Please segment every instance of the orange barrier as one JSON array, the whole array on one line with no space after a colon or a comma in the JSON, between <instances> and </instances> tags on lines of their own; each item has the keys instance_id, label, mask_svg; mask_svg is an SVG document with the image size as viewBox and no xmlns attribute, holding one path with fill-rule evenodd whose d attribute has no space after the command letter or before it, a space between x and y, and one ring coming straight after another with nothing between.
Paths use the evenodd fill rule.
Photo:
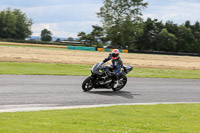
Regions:
<instances>
[{"instance_id":1,"label":"orange barrier","mask_svg":"<svg viewBox=\"0 0 200 133\"><path fill-rule=\"evenodd\" d=\"M97 48L97 51L105 51L105 49L103 48Z\"/></svg>"},{"instance_id":2,"label":"orange barrier","mask_svg":"<svg viewBox=\"0 0 200 133\"><path fill-rule=\"evenodd\" d=\"M123 49L122 52L124 53L128 53L128 50Z\"/></svg>"},{"instance_id":3,"label":"orange barrier","mask_svg":"<svg viewBox=\"0 0 200 133\"><path fill-rule=\"evenodd\" d=\"M121 49L117 49L121 52L119 53L123 53L123 50ZM111 52L113 49L110 49Z\"/></svg>"}]
</instances>

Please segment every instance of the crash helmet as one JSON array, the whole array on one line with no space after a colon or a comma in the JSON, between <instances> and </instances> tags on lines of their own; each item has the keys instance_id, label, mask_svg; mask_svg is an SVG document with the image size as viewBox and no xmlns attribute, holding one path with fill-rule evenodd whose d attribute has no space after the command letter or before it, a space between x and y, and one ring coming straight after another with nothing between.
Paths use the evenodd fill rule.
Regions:
<instances>
[{"instance_id":1,"label":"crash helmet","mask_svg":"<svg viewBox=\"0 0 200 133\"><path fill-rule=\"evenodd\" d=\"M112 55L112 59L114 59L114 60L119 58L119 55L120 53L118 49L113 49L111 55Z\"/></svg>"}]
</instances>

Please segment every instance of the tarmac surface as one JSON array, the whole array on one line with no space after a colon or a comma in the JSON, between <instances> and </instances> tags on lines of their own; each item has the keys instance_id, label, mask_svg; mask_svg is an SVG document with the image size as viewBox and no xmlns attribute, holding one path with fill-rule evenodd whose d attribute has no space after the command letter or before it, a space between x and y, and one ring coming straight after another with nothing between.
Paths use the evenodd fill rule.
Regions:
<instances>
[{"instance_id":1,"label":"tarmac surface","mask_svg":"<svg viewBox=\"0 0 200 133\"><path fill-rule=\"evenodd\" d=\"M125 104L164 103L196 103L200 103L200 80L194 79L186 79L144 78L136 78L128 77L128 81L126 86L122 90L118 92L114 92L108 89L94 89L89 92L83 92L81 87L82 83L86 76L59 76L37 75L0 75L0 112L24 111L22 109L31 110L29 111L39 108L51 108L83 106L88 105L94 106L99 105L108 105Z\"/></svg>"}]
</instances>

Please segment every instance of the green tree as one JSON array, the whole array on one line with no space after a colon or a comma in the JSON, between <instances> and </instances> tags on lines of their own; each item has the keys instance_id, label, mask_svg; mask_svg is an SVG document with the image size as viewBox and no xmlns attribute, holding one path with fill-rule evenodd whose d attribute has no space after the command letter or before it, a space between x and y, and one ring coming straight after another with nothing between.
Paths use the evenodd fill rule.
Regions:
<instances>
[{"instance_id":1,"label":"green tree","mask_svg":"<svg viewBox=\"0 0 200 133\"><path fill-rule=\"evenodd\" d=\"M143 32L142 28L142 24L140 23L136 23L138 24L131 22L133 21L127 20L125 21L119 26L116 25L112 27L108 30L107 29L108 36L107 36L111 41L112 39L112 45L115 47L117 47L117 45L123 47L121 48L126 48L126 47L130 48L134 48L136 47L135 44L137 38L141 36Z\"/></svg>"},{"instance_id":2,"label":"green tree","mask_svg":"<svg viewBox=\"0 0 200 133\"><path fill-rule=\"evenodd\" d=\"M75 40L71 37L68 37L67 41L73 41Z\"/></svg>"},{"instance_id":3,"label":"green tree","mask_svg":"<svg viewBox=\"0 0 200 133\"><path fill-rule=\"evenodd\" d=\"M168 32L167 29L163 29L158 35L156 39L157 43L156 47L157 46L156 50L161 51L163 51L174 52L176 48L176 43L177 45L176 40L177 40L176 36L171 33Z\"/></svg>"},{"instance_id":4,"label":"green tree","mask_svg":"<svg viewBox=\"0 0 200 133\"><path fill-rule=\"evenodd\" d=\"M47 30L48 29L43 29L41 32L41 41L51 41L52 40L52 36L51 38L52 34L51 31Z\"/></svg>"},{"instance_id":5,"label":"green tree","mask_svg":"<svg viewBox=\"0 0 200 133\"><path fill-rule=\"evenodd\" d=\"M190 28L186 28L184 25L180 25L178 29L178 34L177 39L178 37L177 43L177 47L176 51L179 52L194 52L195 50L195 39L194 35L193 35L191 30Z\"/></svg>"},{"instance_id":6,"label":"green tree","mask_svg":"<svg viewBox=\"0 0 200 133\"><path fill-rule=\"evenodd\" d=\"M15 23L16 25L16 19L11 10L9 9L8 9L4 11L1 11L0 16L0 37L3 38L13 38L16 33L16 28Z\"/></svg>"},{"instance_id":7,"label":"green tree","mask_svg":"<svg viewBox=\"0 0 200 133\"><path fill-rule=\"evenodd\" d=\"M134 39L134 33L138 33L138 31L134 31L139 28L133 28L136 27L138 23L142 21L141 17L140 17L142 14L142 9L143 9L148 6L146 5L149 4L142 1L144 0L104 0L104 4L103 7L100 8L100 12L96 14L98 15L98 17L102 18L103 26L106 31L107 34L111 41L111 43L113 46L120 45L122 46L128 44L133 44L133 39L128 39L128 40L125 38L129 38L133 37ZM124 29L124 25L129 26L125 28ZM130 33L132 34L127 34ZM123 44L122 42L123 39Z\"/></svg>"},{"instance_id":8,"label":"green tree","mask_svg":"<svg viewBox=\"0 0 200 133\"><path fill-rule=\"evenodd\" d=\"M191 26L191 29L195 38L195 47L194 45L195 49L194 47L193 52L198 53L200 53L200 24L197 20L197 22L195 22L195 24Z\"/></svg>"},{"instance_id":9,"label":"green tree","mask_svg":"<svg viewBox=\"0 0 200 133\"><path fill-rule=\"evenodd\" d=\"M91 39L95 41L93 42L97 45L99 45L99 42L102 41L102 38L104 34L103 29L102 27L95 25L91 26L93 27L93 29L91 33L91 37L92 35Z\"/></svg>"},{"instance_id":10,"label":"green tree","mask_svg":"<svg viewBox=\"0 0 200 133\"><path fill-rule=\"evenodd\" d=\"M144 22L143 27L143 33L141 37L137 38L137 49L140 50L155 50L156 48L156 43L155 43L157 35L158 35L163 28L164 27L161 21L160 23L157 19L151 20L153 19L149 18Z\"/></svg>"},{"instance_id":11,"label":"green tree","mask_svg":"<svg viewBox=\"0 0 200 133\"><path fill-rule=\"evenodd\" d=\"M88 43L90 47L94 42L95 44L95 37L90 33L88 34L87 34L86 38L87 38L86 42L87 40L87 45Z\"/></svg>"},{"instance_id":12,"label":"green tree","mask_svg":"<svg viewBox=\"0 0 200 133\"><path fill-rule=\"evenodd\" d=\"M87 34L84 32L82 32L78 33L78 36L80 41L84 41L84 43L88 45L93 45L91 44L96 45L98 46L99 44L99 42L101 42L103 38L104 33L103 32L103 28L99 26L94 26L93 24L92 28L93 26L93 31L92 29L91 33Z\"/></svg>"},{"instance_id":13,"label":"green tree","mask_svg":"<svg viewBox=\"0 0 200 133\"><path fill-rule=\"evenodd\" d=\"M190 26L193 34L196 40L199 41L200 41L200 24L197 20L197 22L195 22L195 24L191 26Z\"/></svg>"},{"instance_id":14,"label":"green tree","mask_svg":"<svg viewBox=\"0 0 200 133\"><path fill-rule=\"evenodd\" d=\"M57 38L55 42L60 42L62 40L59 38Z\"/></svg>"},{"instance_id":15,"label":"green tree","mask_svg":"<svg viewBox=\"0 0 200 133\"><path fill-rule=\"evenodd\" d=\"M28 37L32 34L31 29L32 23L33 25L32 19L27 19L26 14L21 12L20 10L16 9L13 11L13 13L16 17L16 26L15 24L16 28L16 35L13 37L16 39L24 39Z\"/></svg>"},{"instance_id":16,"label":"green tree","mask_svg":"<svg viewBox=\"0 0 200 133\"><path fill-rule=\"evenodd\" d=\"M197 22L195 22L194 26L191 27L191 29L194 33L196 31L200 32L200 24L197 20Z\"/></svg>"},{"instance_id":17,"label":"green tree","mask_svg":"<svg viewBox=\"0 0 200 133\"><path fill-rule=\"evenodd\" d=\"M178 25L173 23L172 21L167 21L164 26L167 30L168 32L174 34L176 37L178 34Z\"/></svg>"},{"instance_id":18,"label":"green tree","mask_svg":"<svg viewBox=\"0 0 200 133\"><path fill-rule=\"evenodd\" d=\"M191 25L189 20L188 19L185 23L185 27L187 28L191 28Z\"/></svg>"},{"instance_id":19,"label":"green tree","mask_svg":"<svg viewBox=\"0 0 200 133\"><path fill-rule=\"evenodd\" d=\"M79 37L79 41L83 41L84 43L85 44L86 44L87 36L85 32L79 32L77 36Z\"/></svg>"},{"instance_id":20,"label":"green tree","mask_svg":"<svg viewBox=\"0 0 200 133\"><path fill-rule=\"evenodd\" d=\"M79 34L78 32L79 41L85 42L83 43L87 45L92 45L92 42L96 41L95 40L94 36L90 33L91 34L87 34L84 32L80 32Z\"/></svg>"},{"instance_id":21,"label":"green tree","mask_svg":"<svg viewBox=\"0 0 200 133\"><path fill-rule=\"evenodd\" d=\"M8 9L0 12L0 38L9 38L20 39L24 39L28 37L32 34L31 29L32 23L33 25L32 19L28 19L25 13L23 13L18 9L11 10L9 7Z\"/></svg>"}]
</instances>

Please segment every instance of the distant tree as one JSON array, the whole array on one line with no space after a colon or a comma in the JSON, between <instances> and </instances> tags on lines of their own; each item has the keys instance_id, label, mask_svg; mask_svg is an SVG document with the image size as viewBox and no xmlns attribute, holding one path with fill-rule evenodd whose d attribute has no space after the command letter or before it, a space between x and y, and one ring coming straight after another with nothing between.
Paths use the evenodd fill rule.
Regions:
<instances>
[{"instance_id":1,"label":"distant tree","mask_svg":"<svg viewBox=\"0 0 200 133\"><path fill-rule=\"evenodd\" d=\"M79 41L85 42L83 43L86 44L87 36L85 32L79 32L77 36L79 37Z\"/></svg>"},{"instance_id":2,"label":"distant tree","mask_svg":"<svg viewBox=\"0 0 200 133\"><path fill-rule=\"evenodd\" d=\"M195 24L190 26L191 28L189 29L191 29L194 36L197 41L200 41L200 24L197 20L197 22L195 22Z\"/></svg>"},{"instance_id":3,"label":"distant tree","mask_svg":"<svg viewBox=\"0 0 200 133\"><path fill-rule=\"evenodd\" d=\"M92 29L91 33L87 34L84 32L82 32L78 33L79 40L84 42L84 43L88 45L93 45L91 44L99 46L98 45L100 40L101 42L103 35L103 28L99 26L94 26L93 24L92 28L93 26L93 31Z\"/></svg>"},{"instance_id":4,"label":"distant tree","mask_svg":"<svg viewBox=\"0 0 200 133\"><path fill-rule=\"evenodd\" d=\"M41 32L41 41L51 41L52 40L52 36L51 38L52 34L51 31L47 30L48 29L43 29Z\"/></svg>"},{"instance_id":5,"label":"distant tree","mask_svg":"<svg viewBox=\"0 0 200 133\"><path fill-rule=\"evenodd\" d=\"M191 25L189 20L188 19L185 23L185 27L187 28L191 28Z\"/></svg>"},{"instance_id":6,"label":"distant tree","mask_svg":"<svg viewBox=\"0 0 200 133\"><path fill-rule=\"evenodd\" d=\"M118 26L116 25L112 27L108 30L107 31L107 35L108 39L112 40L112 45L115 47L119 47L119 46L123 48L129 47L130 48L135 48L135 43L137 38L141 36L143 32L142 25L142 23L136 23L128 19L122 23L120 24L122 25Z\"/></svg>"},{"instance_id":7,"label":"distant tree","mask_svg":"<svg viewBox=\"0 0 200 133\"><path fill-rule=\"evenodd\" d=\"M193 25L191 29L192 31L196 31L200 32L200 24L197 20L197 22L195 22L194 27Z\"/></svg>"},{"instance_id":8,"label":"distant tree","mask_svg":"<svg viewBox=\"0 0 200 133\"><path fill-rule=\"evenodd\" d=\"M110 39L113 46L119 45L132 44L134 40L130 39L127 40L123 37L131 38L135 34L126 34L132 32L133 33L134 28L133 27L142 20L140 16L142 15L142 8L143 10L146 6L147 8L147 3L143 2L143 0L104 0L104 5L100 8L100 12L98 13L97 14L99 18L102 18L103 26L107 34ZM124 29L124 25L129 26L125 28ZM127 41L122 43L123 42L121 40ZM128 42L128 40L129 40L132 42Z\"/></svg>"},{"instance_id":9,"label":"distant tree","mask_svg":"<svg viewBox=\"0 0 200 133\"><path fill-rule=\"evenodd\" d=\"M179 25L175 24L171 21L167 21L165 25L165 27L169 32L174 34L177 38L177 44L176 51L178 52L182 52L199 53L200 51L200 25L198 21L193 25L192 26L189 20L185 22L184 25L177 26Z\"/></svg>"},{"instance_id":10,"label":"distant tree","mask_svg":"<svg viewBox=\"0 0 200 133\"><path fill-rule=\"evenodd\" d=\"M153 19L149 18L144 22L143 27L143 32L142 36L137 39L137 49L140 50L153 50L157 48L155 48L156 44L155 43L157 35L158 35L163 28L164 27L161 21L160 23L157 19L151 20Z\"/></svg>"},{"instance_id":11,"label":"distant tree","mask_svg":"<svg viewBox=\"0 0 200 133\"><path fill-rule=\"evenodd\" d=\"M57 38L55 42L60 42L62 40L59 38Z\"/></svg>"},{"instance_id":12,"label":"distant tree","mask_svg":"<svg viewBox=\"0 0 200 133\"><path fill-rule=\"evenodd\" d=\"M104 33L104 29L101 27L97 25L94 25L92 26L93 30L91 31L92 32L87 35L87 36L90 41L91 44L92 42L92 44L97 46L97 47L104 43L105 39Z\"/></svg>"},{"instance_id":13,"label":"distant tree","mask_svg":"<svg viewBox=\"0 0 200 133\"><path fill-rule=\"evenodd\" d=\"M74 41L75 40L71 37L67 37L69 38L66 40L70 41Z\"/></svg>"},{"instance_id":14,"label":"distant tree","mask_svg":"<svg viewBox=\"0 0 200 133\"><path fill-rule=\"evenodd\" d=\"M28 19L25 13L23 13L18 9L11 10L9 7L8 9L0 12L0 38L7 38L20 39L24 39L28 37L32 34L31 29L32 23L33 25L32 19Z\"/></svg>"},{"instance_id":15,"label":"distant tree","mask_svg":"<svg viewBox=\"0 0 200 133\"><path fill-rule=\"evenodd\" d=\"M178 34L178 25L173 23L172 21L167 21L164 26L167 30L168 32L174 34L176 37Z\"/></svg>"},{"instance_id":16,"label":"distant tree","mask_svg":"<svg viewBox=\"0 0 200 133\"><path fill-rule=\"evenodd\" d=\"M15 14L17 22L16 20L16 34L14 38L17 39L24 39L32 34L31 29L31 27L33 23L32 24L32 19L28 19L26 16L26 14L22 13L20 10L16 9L12 12Z\"/></svg>"},{"instance_id":17,"label":"distant tree","mask_svg":"<svg viewBox=\"0 0 200 133\"><path fill-rule=\"evenodd\" d=\"M190 28L186 28L184 25L180 25L178 29L178 34L177 39L178 37L177 43L177 47L176 51L181 52L193 52L195 48L195 39L194 35L193 35L191 30Z\"/></svg>"},{"instance_id":18,"label":"distant tree","mask_svg":"<svg viewBox=\"0 0 200 133\"><path fill-rule=\"evenodd\" d=\"M197 20L194 25L191 26L191 29L193 34L195 38L195 45L192 52L196 53L200 53L200 24Z\"/></svg>"},{"instance_id":19,"label":"distant tree","mask_svg":"<svg viewBox=\"0 0 200 133\"><path fill-rule=\"evenodd\" d=\"M95 44L95 38L90 32L88 35L87 33L86 40L87 44L89 44L91 46L94 42Z\"/></svg>"},{"instance_id":20,"label":"distant tree","mask_svg":"<svg viewBox=\"0 0 200 133\"><path fill-rule=\"evenodd\" d=\"M177 40L176 36L171 33L168 32L167 29L163 29L158 35L156 39L157 45L156 50L161 51L163 51L174 52L176 48L176 43L177 45L176 40Z\"/></svg>"},{"instance_id":21,"label":"distant tree","mask_svg":"<svg viewBox=\"0 0 200 133\"><path fill-rule=\"evenodd\" d=\"M92 37L93 36L95 43L96 44L98 44L99 40L100 42L104 34L103 29L102 27L95 25L91 26L93 27L93 29L91 33Z\"/></svg>"}]
</instances>

